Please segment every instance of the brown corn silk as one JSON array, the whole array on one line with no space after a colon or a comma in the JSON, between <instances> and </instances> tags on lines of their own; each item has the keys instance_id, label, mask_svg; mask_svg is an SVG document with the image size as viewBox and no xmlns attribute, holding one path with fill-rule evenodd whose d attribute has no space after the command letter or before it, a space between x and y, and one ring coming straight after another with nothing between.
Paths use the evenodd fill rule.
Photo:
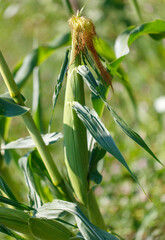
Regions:
<instances>
[{"instance_id":1,"label":"brown corn silk","mask_svg":"<svg viewBox=\"0 0 165 240\"><path fill-rule=\"evenodd\" d=\"M107 70L105 68L101 62L94 45L94 41L97 36L94 25L92 22L92 20L82 16L73 16L73 17L69 19L69 24L71 28L72 32L72 37L74 42L75 50L74 52L76 57L77 54L80 54L81 52L85 52L86 48L89 50L93 57L94 61L95 62L106 85L110 85L113 89L112 84L112 80L111 76Z\"/></svg>"}]
</instances>

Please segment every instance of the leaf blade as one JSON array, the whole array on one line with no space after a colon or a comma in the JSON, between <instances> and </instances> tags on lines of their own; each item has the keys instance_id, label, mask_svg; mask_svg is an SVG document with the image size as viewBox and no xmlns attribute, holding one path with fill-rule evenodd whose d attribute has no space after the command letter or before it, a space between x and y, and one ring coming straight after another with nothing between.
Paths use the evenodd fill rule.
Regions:
<instances>
[{"instance_id":1,"label":"leaf blade","mask_svg":"<svg viewBox=\"0 0 165 240\"><path fill-rule=\"evenodd\" d=\"M33 140L30 136L26 136L28 137L17 139L19 140L13 141L3 146L2 145L2 149L15 149L30 148L34 148L35 146L35 144ZM57 133L56 132L52 133L49 133L42 135L44 141L46 145L52 144L60 140L63 136L61 133Z\"/></svg>"},{"instance_id":2,"label":"leaf blade","mask_svg":"<svg viewBox=\"0 0 165 240\"><path fill-rule=\"evenodd\" d=\"M102 230L94 226L86 217L81 211L77 205L77 204L60 200L53 200L53 202L45 204L40 208L39 208L35 214L36 217L41 218L43 217L49 219L53 219L54 217L53 215L57 216L56 215L59 210L68 212L74 216L77 222L77 224L81 233L86 240L115 240L119 239L117 238L113 235ZM50 214L51 212L51 216Z\"/></svg>"},{"instance_id":3,"label":"leaf blade","mask_svg":"<svg viewBox=\"0 0 165 240\"><path fill-rule=\"evenodd\" d=\"M30 109L26 107L22 106L19 105L9 100L8 100L5 98L0 97L0 115L6 117L13 117L22 115L29 111Z\"/></svg>"},{"instance_id":4,"label":"leaf blade","mask_svg":"<svg viewBox=\"0 0 165 240\"><path fill-rule=\"evenodd\" d=\"M163 166L164 166L162 163L156 156L148 146L138 133L136 133L133 129L128 126L122 118L117 115L117 114L107 102L105 99L104 95L102 92L102 90L97 83L89 69L88 70L87 66L79 66L79 69L78 67L79 72L92 92L93 90L95 95L96 93L105 104L107 108L110 112L114 120L118 125L126 134L129 137L134 141L146 151L158 162ZM81 67L82 69L84 71L81 71ZM87 76L89 77L86 77Z\"/></svg>"}]
</instances>

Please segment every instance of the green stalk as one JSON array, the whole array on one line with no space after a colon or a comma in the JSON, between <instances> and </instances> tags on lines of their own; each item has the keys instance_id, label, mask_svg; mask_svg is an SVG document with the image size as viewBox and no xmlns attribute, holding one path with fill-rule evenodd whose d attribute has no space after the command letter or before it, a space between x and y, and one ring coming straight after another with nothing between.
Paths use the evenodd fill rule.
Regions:
<instances>
[{"instance_id":1,"label":"green stalk","mask_svg":"<svg viewBox=\"0 0 165 240\"><path fill-rule=\"evenodd\" d=\"M28 131L31 136L40 155L49 173L53 183L62 193L66 193L66 191L64 183L62 178L54 162L52 157L45 144L38 129L35 124L29 111L22 116L22 118ZM0 53L0 72L4 80L9 92L11 97L13 98L16 103L20 105L25 106L23 99L17 86L10 71L4 58L1 52Z\"/></svg>"},{"instance_id":2,"label":"green stalk","mask_svg":"<svg viewBox=\"0 0 165 240\"><path fill-rule=\"evenodd\" d=\"M88 158L87 139L86 130L84 126L77 116L72 107L75 101L77 101L84 105L85 104L83 80L79 74L78 75L75 68L81 64L81 59L79 55L76 55L74 41L72 43L72 47L70 59L70 63L68 73L66 89L65 95L64 116L63 122L64 124L64 145L65 161L69 177L76 196L81 203L85 205L87 204L87 198L88 184L87 180L88 166Z\"/></svg>"},{"instance_id":3,"label":"green stalk","mask_svg":"<svg viewBox=\"0 0 165 240\"><path fill-rule=\"evenodd\" d=\"M70 0L62 0L62 1L64 5L67 9L67 10L70 15L74 14L74 12L70 2Z\"/></svg>"},{"instance_id":4,"label":"green stalk","mask_svg":"<svg viewBox=\"0 0 165 240\"><path fill-rule=\"evenodd\" d=\"M107 229L102 216L99 208L98 205L96 198L92 189L91 189L88 194L88 212L90 220L94 225L106 231Z\"/></svg>"},{"instance_id":5,"label":"green stalk","mask_svg":"<svg viewBox=\"0 0 165 240\"><path fill-rule=\"evenodd\" d=\"M140 21L143 22L143 20L140 9L139 5L137 1L138 0L132 0L132 3L135 9L137 15Z\"/></svg>"},{"instance_id":6,"label":"green stalk","mask_svg":"<svg viewBox=\"0 0 165 240\"><path fill-rule=\"evenodd\" d=\"M69 21L72 31L72 47L69 66L66 89L65 97L64 116L64 146L65 160L69 177L71 183L78 201L82 204L81 208L85 215L89 217L92 223L103 229L106 229L105 225L98 206L94 195L92 191L93 190L89 190L89 184L87 178L88 173L89 169L89 158L88 153L87 140L86 129L73 110L72 107L75 101L79 102L80 104L85 105L85 100L83 80L79 74L77 73L76 69L81 63L81 52L84 46L85 40L89 41L88 45L92 46L91 40L89 39L94 30L93 23L89 20L79 15L72 17Z\"/></svg>"}]
</instances>

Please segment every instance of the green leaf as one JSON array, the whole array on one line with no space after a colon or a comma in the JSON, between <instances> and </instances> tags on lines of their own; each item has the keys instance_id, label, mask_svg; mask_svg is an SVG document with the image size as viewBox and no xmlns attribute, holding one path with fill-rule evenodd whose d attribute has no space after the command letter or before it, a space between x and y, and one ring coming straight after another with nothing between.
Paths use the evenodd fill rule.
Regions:
<instances>
[{"instance_id":1,"label":"green leaf","mask_svg":"<svg viewBox=\"0 0 165 240\"><path fill-rule=\"evenodd\" d=\"M20 210L4 207L0 207L0 223L4 226L8 228L20 233L25 234L25 238L27 239L29 239L34 240L34 239L28 225L28 222L30 217L29 212L22 211L22 209ZM27 235L27 238L26 237Z\"/></svg>"},{"instance_id":2,"label":"green leaf","mask_svg":"<svg viewBox=\"0 0 165 240\"><path fill-rule=\"evenodd\" d=\"M104 83L104 80L101 75L91 56L88 51L87 49L86 52L82 54L84 60L84 64L87 65L85 59L86 59L89 64L96 74L96 75L99 80L98 83L99 81ZM104 108L104 102L102 101L101 100L97 95L92 92L91 95L92 104L95 110L101 118L101 114L102 115ZM102 89L104 93L105 97L105 99L108 93L109 88L106 85L102 84ZM80 74L78 69L77 71L81 76L81 72Z\"/></svg>"},{"instance_id":3,"label":"green leaf","mask_svg":"<svg viewBox=\"0 0 165 240\"><path fill-rule=\"evenodd\" d=\"M57 214L59 211L59 210L68 212L69 213L73 215L74 215L75 218L79 229L81 233L86 240L115 240L119 239L117 238L111 234L104 231L98 228L91 223L81 211L77 205L77 204L60 200L53 200L53 202L44 204L41 208L37 209L37 212L35 213L35 217L40 218L44 218L51 219L56 218Z\"/></svg>"},{"instance_id":4,"label":"green leaf","mask_svg":"<svg viewBox=\"0 0 165 240\"><path fill-rule=\"evenodd\" d=\"M6 195L7 196L11 199L15 201L17 201L16 197L14 195L7 184L1 176L0 177L0 188Z\"/></svg>"},{"instance_id":5,"label":"green leaf","mask_svg":"<svg viewBox=\"0 0 165 240\"><path fill-rule=\"evenodd\" d=\"M31 74L34 68L34 67L39 65L43 62L57 49L64 46L70 42L70 32L59 37L54 39L53 41L48 44L43 45L37 48L30 53L24 58L22 62L19 63L16 67L14 71L14 78L19 88L21 88L26 82L26 81Z\"/></svg>"},{"instance_id":6,"label":"green leaf","mask_svg":"<svg viewBox=\"0 0 165 240\"><path fill-rule=\"evenodd\" d=\"M28 186L29 192L28 196L30 201L30 206L36 208L40 207L42 204L42 202L40 198L39 192L37 188L37 187L33 173L30 168L29 163L29 158L31 158L31 153L27 153L27 154L19 159L19 164L21 168L23 171L27 186Z\"/></svg>"},{"instance_id":7,"label":"green leaf","mask_svg":"<svg viewBox=\"0 0 165 240\"><path fill-rule=\"evenodd\" d=\"M45 166L40 156L36 150L35 150L31 152L31 158L29 158L29 162L30 166L32 172L36 174L43 180L46 182L54 197L55 196L57 198L62 199L63 197L62 193L60 192L59 191L57 187L55 187L51 180L51 179L47 170L45 167Z\"/></svg>"},{"instance_id":8,"label":"green leaf","mask_svg":"<svg viewBox=\"0 0 165 240\"><path fill-rule=\"evenodd\" d=\"M133 91L130 85L127 74L126 74L122 68L123 67L119 67L118 70L113 67L112 66L111 64L107 63L107 67L110 71L111 75L116 76L117 76L120 82L124 87L125 88L132 103L135 113L135 114L138 119L137 112L137 104L134 96ZM106 99L105 96L104 98Z\"/></svg>"},{"instance_id":9,"label":"green leaf","mask_svg":"<svg viewBox=\"0 0 165 240\"><path fill-rule=\"evenodd\" d=\"M84 80L92 91L100 97L110 112L112 116L115 121L126 134L146 151L157 161L162 165L163 165L161 162L155 155L144 141L140 136L139 134L138 134L123 121L122 118L117 115L117 114L107 102L105 99L103 92L102 94L102 90L100 87L97 83L92 74L86 66L79 66L78 69L79 73L82 75Z\"/></svg>"},{"instance_id":10,"label":"green leaf","mask_svg":"<svg viewBox=\"0 0 165 240\"><path fill-rule=\"evenodd\" d=\"M8 118L1 116L0 117L0 127L1 125L0 130L0 136L4 141L6 139L7 131L8 133L8 128L9 118Z\"/></svg>"},{"instance_id":11,"label":"green leaf","mask_svg":"<svg viewBox=\"0 0 165 240\"><path fill-rule=\"evenodd\" d=\"M24 204L18 202L14 200L6 198L7 197L0 196L0 202L7 204L11 206L13 206L17 208L17 209L31 211L29 210L33 210L35 209Z\"/></svg>"},{"instance_id":12,"label":"green leaf","mask_svg":"<svg viewBox=\"0 0 165 240\"><path fill-rule=\"evenodd\" d=\"M69 49L67 49L66 52L64 61L61 68L60 74L58 76L57 81L54 92L53 101L53 107L51 116L48 129L48 132L50 132L51 126L52 121L55 108L57 101L62 85L64 79L68 66L69 59L68 57L69 53Z\"/></svg>"},{"instance_id":13,"label":"green leaf","mask_svg":"<svg viewBox=\"0 0 165 240\"><path fill-rule=\"evenodd\" d=\"M138 134L123 121L116 113L109 104L106 104L108 109L110 112L112 116L115 121L127 135L128 136L133 140L145 150L157 161L163 166L165 166L162 163L155 155L150 149L144 141L140 136L139 134Z\"/></svg>"},{"instance_id":14,"label":"green leaf","mask_svg":"<svg viewBox=\"0 0 165 240\"><path fill-rule=\"evenodd\" d=\"M97 53L107 60L107 61L111 62L114 58L115 60L115 54L113 48L113 46L110 46L109 41L107 41L101 38L97 39L95 41L95 47L97 51Z\"/></svg>"},{"instance_id":15,"label":"green leaf","mask_svg":"<svg viewBox=\"0 0 165 240\"><path fill-rule=\"evenodd\" d=\"M89 179L94 181L96 184L100 184L102 180L102 175L99 173L97 167L98 169L98 162L105 156L106 152L106 151L95 143L90 156L89 173Z\"/></svg>"},{"instance_id":16,"label":"green leaf","mask_svg":"<svg viewBox=\"0 0 165 240\"><path fill-rule=\"evenodd\" d=\"M26 239L22 237L10 230L1 224L0 225L0 232L1 232L7 235L16 239L17 240L24 240Z\"/></svg>"},{"instance_id":17,"label":"green leaf","mask_svg":"<svg viewBox=\"0 0 165 240\"><path fill-rule=\"evenodd\" d=\"M35 67L33 70L33 93L32 106L32 110L33 118L35 122L36 125L42 134L43 131L43 127L42 116L41 99L40 82L40 80L39 67Z\"/></svg>"},{"instance_id":18,"label":"green leaf","mask_svg":"<svg viewBox=\"0 0 165 240\"><path fill-rule=\"evenodd\" d=\"M38 218L32 217L34 218L30 218L29 222L29 226L31 231L35 237L36 239L45 240L54 240L52 239L59 240L66 240L70 239L73 235L64 225L55 220L44 219Z\"/></svg>"},{"instance_id":19,"label":"green leaf","mask_svg":"<svg viewBox=\"0 0 165 240\"><path fill-rule=\"evenodd\" d=\"M122 163L125 168L126 168L134 179L134 180L138 182L138 180L137 179L128 166L124 158L120 152L113 139L108 131L103 124L99 118L99 117L96 112L92 111L91 111L85 106L83 106L77 102L75 102L73 106L73 108L76 112L81 121L82 121L95 140L100 144L100 146L111 154Z\"/></svg>"},{"instance_id":20,"label":"green leaf","mask_svg":"<svg viewBox=\"0 0 165 240\"><path fill-rule=\"evenodd\" d=\"M22 115L29 111L30 109L19 105L5 98L0 97L0 115L6 117L13 117Z\"/></svg>"},{"instance_id":21,"label":"green leaf","mask_svg":"<svg viewBox=\"0 0 165 240\"><path fill-rule=\"evenodd\" d=\"M19 140L13 141L3 146L2 149L15 149L30 148L34 148L35 146L33 139L29 136L26 136L28 137L17 139ZM44 135L42 135L44 141L46 145L49 145L54 143L60 140L63 136L61 133L57 133L56 132L52 133L48 133Z\"/></svg>"},{"instance_id":22,"label":"green leaf","mask_svg":"<svg viewBox=\"0 0 165 240\"><path fill-rule=\"evenodd\" d=\"M117 59L112 64L112 66L116 66L117 67L124 58L129 52L129 47L136 39L142 35L147 34L154 34L156 37L156 34L159 40L161 36L163 39L165 36L165 21L161 20L154 20L156 21L146 23L141 25L137 27L131 27L129 28L121 34L118 37L115 43L115 52Z\"/></svg>"}]
</instances>

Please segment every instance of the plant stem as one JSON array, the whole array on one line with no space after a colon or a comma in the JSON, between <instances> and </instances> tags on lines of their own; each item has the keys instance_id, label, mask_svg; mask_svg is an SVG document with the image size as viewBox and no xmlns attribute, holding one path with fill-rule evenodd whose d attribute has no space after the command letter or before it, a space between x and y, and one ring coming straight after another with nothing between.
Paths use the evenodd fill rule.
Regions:
<instances>
[{"instance_id":1,"label":"plant stem","mask_svg":"<svg viewBox=\"0 0 165 240\"><path fill-rule=\"evenodd\" d=\"M142 21L143 23L143 20L140 9L139 5L137 1L138 0L132 0L132 3L135 9L137 15L141 23Z\"/></svg>"},{"instance_id":2,"label":"plant stem","mask_svg":"<svg viewBox=\"0 0 165 240\"><path fill-rule=\"evenodd\" d=\"M102 229L106 231L107 229L100 211L96 198L92 189L90 191L89 189L88 198L88 212L90 220L95 226L97 226Z\"/></svg>"},{"instance_id":3,"label":"plant stem","mask_svg":"<svg viewBox=\"0 0 165 240\"><path fill-rule=\"evenodd\" d=\"M69 0L62 0L62 1L64 5L67 9L69 14L71 15L75 14L74 13L73 9Z\"/></svg>"},{"instance_id":4,"label":"plant stem","mask_svg":"<svg viewBox=\"0 0 165 240\"><path fill-rule=\"evenodd\" d=\"M51 178L53 183L59 190L61 192L66 194L66 191L64 183L62 178L54 162L52 157L45 144L38 129L35 124L30 113L31 112L28 112L21 116L23 120L29 133L32 138L41 157ZM20 105L25 106L24 101L18 88L9 69L5 60L1 52L0 53L0 72L4 80L9 92L11 97L13 98L16 103Z\"/></svg>"}]
</instances>

